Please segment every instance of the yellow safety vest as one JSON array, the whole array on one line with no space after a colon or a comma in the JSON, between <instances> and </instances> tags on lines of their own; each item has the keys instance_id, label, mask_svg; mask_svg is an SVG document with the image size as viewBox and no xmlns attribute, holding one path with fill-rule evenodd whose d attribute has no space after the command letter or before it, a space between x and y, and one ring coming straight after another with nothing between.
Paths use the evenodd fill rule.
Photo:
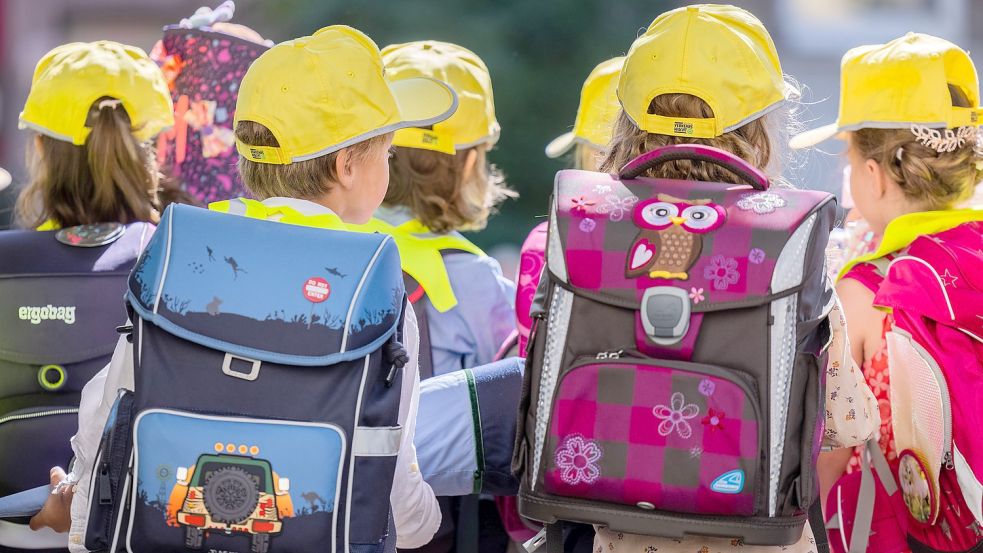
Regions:
<instances>
[{"instance_id":1,"label":"yellow safety vest","mask_svg":"<svg viewBox=\"0 0 983 553\"><path fill-rule=\"evenodd\" d=\"M915 212L898 217L890 222L887 226L879 246L874 252L858 257L848 262L839 273L838 279L843 277L850 269L859 264L875 261L889 254L902 249L909 245L920 236L940 233L971 221L983 221L983 210L977 209Z\"/></svg>"},{"instance_id":2,"label":"yellow safety vest","mask_svg":"<svg viewBox=\"0 0 983 553\"><path fill-rule=\"evenodd\" d=\"M400 253L402 270L418 282L437 311L443 313L455 307L458 301L453 291L441 251L458 250L480 256L486 256L481 249L463 237L451 234L437 235L415 218L400 225L392 225L376 218L363 225L348 224L332 213L305 215L294 209L286 206L268 206L259 201L242 198L211 203L208 209L227 213L232 211L232 202L239 202L244 208L242 215L253 218L268 219L279 216L278 222L318 228L370 233L379 232L391 235Z\"/></svg>"}]
</instances>

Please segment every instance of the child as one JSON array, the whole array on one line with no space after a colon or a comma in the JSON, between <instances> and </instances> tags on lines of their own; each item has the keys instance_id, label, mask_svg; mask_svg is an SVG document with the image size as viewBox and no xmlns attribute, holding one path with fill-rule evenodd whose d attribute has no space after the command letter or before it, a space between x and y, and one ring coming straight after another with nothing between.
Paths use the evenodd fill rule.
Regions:
<instances>
[{"instance_id":1,"label":"child","mask_svg":"<svg viewBox=\"0 0 983 553\"><path fill-rule=\"evenodd\" d=\"M416 266L416 261L427 253L406 250L408 233L429 252L441 252L438 263L423 274L410 274L421 283L427 300L416 309L425 311L432 353L433 375L490 363L508 332L513 313L514 285L502 275L498 262L485 255L458 232L484 229L491 212L501 200L516 195L503 185L501 174L487 162L487 154L497 141L501 130L495 118L493 94L487 67L473 52L457 45L433 41L423 41L385 47L382 52L389 78L397 82L403 79L423 77L444 80L457 92L460 103L454 116L429 128L409 128L395 132L390 167L390 185L377 218L393 228L406 270ZM446 273L449 289L432 276Z\"/></svg>"},{"instance_id":2,"label":"child","mask_svg":"<svg viewBox=\"0 0 983 553\"><path fill-rule=\"evenodd\" d=\"M371 39L353 28L332 25L312 35L279 44L259 57L244 77L236 108L236 140L242 177L252 193L263 201L236 200L215 204L212 209L300 225L345 229L347 223L360 224L367 222L384 198L388 182L388 153L392 131L405 127L429 125L446 119L456 109L456 96L445 84L429 79L407 79L396 84L385 81L379 49ZM441 520L433 494L419 474L413 442L418 386L416 355L418 335L414 317L407 317L404 336L410 357L403 382L399 421L403 427L391 500L398 547L417 547L428 542ZM73 440L77 458L75 472L81 476L73 502L70 544L73 551L85 551L82 542L87 516L89 467L99 441L99 435L117 388L132 386L132 363L125 340L120 341L112 363L87 385L80 414L79 434Z\"/></svg>"},{"instance_id":3,"label":"child","mask_svg":"<svg viewBox=\"0 0 983 553\"><path fill-rule=\"evenodd\" d=\"M784 80L774 45L766 29L752 14L732 6L695 5L662 14L630 48L617 91L623 108L616 121L608 153L600 170L614 173L638 155L669 144L692 143L712 146L734 154L758 168L766 168L777 151L776 132L769 124L794 91ZM595 551L643 551L678 552L730 550L816 552L813 533L807 525L798 543L790 546L761 547L744 545L740 540L688 537L682 540L614 533L604 528L597 528ZM859 398L859 406L870 405L850 421L841 415L849 408L842 399L834 400L827 395L826 429L833 429L847 445L859 443L877 428L873 399L868 392ZM735 176L715 165L687 160L668 163L646 172L646 177L699 180L709 182L739 183ZM848 348L838 307L830 316L834 338L829 353L831 361L846 360ZM832 372L826 381L830 390L835 380L851 386L863 377L849 362L843 364L850 369ZM729 74L727 67L742 67L742 72ZM720 67L720 71L698 71L710 67ZM699 32L688 30L698 24Z\"/></svg>"},{"instance_id":4,"label":"child","mask_svg":"<svg viewBox=\"0 0 983 553\"><path fill-rule=\"evenodd\" d=\"M159 175L149 139L173 123L170 94L161 72L141 49L108 41L90 43L71 43L56 48L44 56L36 68L29 96L20 117L19 127L36 133L28 148L31 180L18 199L17 211L23 225L40 230L51 230L83 224L113 222L158 221L157 194Z\"/></svg>"},{"instance_id":5,"label":"child","mask_svg":"<svg viewBox=\"0 0 983 553\"><path fill-rule=\"evenodd\" d=\"M583 85L573 130L557 137L546 146L545 152L548 158L557 158L574 149L573 159L575 168L590 170L594 169L600 161L599 157L610 140L612 124L620 108L617 97L617 87L625 57L619 56L600 63L591 71Z\"/></svg>"},{"instance_id":6,"label":"child","mask_svg":"<svg viewBox=\"0 0 983 553\"><path fill-rule=\"evenodd\" d=\"M410 293L423 334L429 338L421 344L421 375L425 378L491 363L502 341L509 335L514 314L514 284L503 276L499 265L458 232L484 229L491 212L500 201L516 195L504 186L502 176L487 162L487 154L499 138L500 128L495 116L491 79L486 65L476 54L460 46L436 41L424 41L388 46L382 52L387 74L394 81L424 77L446 81L458 94L460 105L452 117L429 128L419 127L395 131L390 169L390 187L371 227L393 234L400 249L404 272L418 283L419 294ZM474 498L441 498L442 525L433 541L423 549L428 552L470 550L477 546L474 516L464 514L476 506ZM430 354L430 371L425 365Z\"/></svg>"},{"instance_id":7,"label":"child","mask_svg":"<svg viewBox=\"0 0 983 553\"><path fill-rule=\"evenodd\" d=\"M159 176L149 139L173 123L170 95L162 74L145 53L138 48L108 41L71 43L56 48L46 54L37 65L30 92L19 120L19 127L36 133L28 146L30 181L18 198L17 212L22 226L39 230L53 230L85 224L108 223L158 222L157 193ZM62 522L48 521L57 531L66 531L70 488L63 486L57 500L49 501L49 508L32 522L32 527L45 524L54 509L60 509ZM63 469L56 467L51 470L51 483L56 484L66 478Z\"/></svg>"},{"instance_id":8,"label":"child","mask_svg":"<svg viewBox=\"0 0 983 553\"><path fill-rule=\"evenodd\" d=\"M983 211L955 210L956 205L968 199L982 176L977 137L979 92L976 72L967 53L947 40L911 33L886 44L860 47L849 51L842 60L842 93L838 122L794 137L793 147L811 146L835 135L847 139L851 194L857 209L875 234L883 237L877 250L847 264L837 286L847 316L853 357L862 368L880 406L881 424L878 445L894 471L899 462L892 429L889 366L885 336L892 324L884 311L874 308L874 297L881 284L887 263L911 244L920 234L935 234L971 221L983 220ZM960 497L943 494L942 516L953 530L940 536L937 530L910 525L909 530L921 542L941 549L969 549L979 540L975 532L962 532L968 523L959 523L958 511L969 513ZM825 492L844 473L860 468L862 458L860 449L830 452L821 456L821 485ZM904 545L904 537L888 536L886 530L878 527L878 538L872 541L870 551L888 551L890 542Z\"/></svg>"}]
</instances>

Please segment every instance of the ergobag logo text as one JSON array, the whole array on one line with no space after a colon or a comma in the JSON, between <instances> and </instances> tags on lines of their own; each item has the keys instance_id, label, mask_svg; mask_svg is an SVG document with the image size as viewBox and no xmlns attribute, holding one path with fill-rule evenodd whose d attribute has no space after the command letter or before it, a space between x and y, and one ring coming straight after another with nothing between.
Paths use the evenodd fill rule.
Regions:
<instances>
[{"instance_id":1,"label":"ergobag logo text","mask_svg":"<svg viewBox=\"0 0 983 553\"><path fill-rule=\"evenodd\" d=\"M22 306L18 308L18 316L21 321L28 321L35 325L39 324L43 321L60 321L66 324L71 325L75 323L76 317L76 306L54 306L50 304L46 306Z\"/></svg>"}]
</instances>

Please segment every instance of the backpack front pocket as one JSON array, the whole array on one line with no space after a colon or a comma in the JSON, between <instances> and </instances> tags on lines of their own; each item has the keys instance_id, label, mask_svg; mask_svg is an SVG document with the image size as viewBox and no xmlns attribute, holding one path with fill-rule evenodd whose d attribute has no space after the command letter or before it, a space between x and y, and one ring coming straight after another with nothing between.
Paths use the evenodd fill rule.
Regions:
<instances>
[{"instance_id":1,"label":"backpack front pocket","mask_svg":"<svg viewBox=\"0 0 983 553\"><path fill-rule=\"evenodd\" d=\"M719 367L671 361L585 358L560 377L551 415L548 453L544 455L544 490L551 494L637 506L641 508L701 514L750 516L756 513L764 426L750 378Z\"/></svg>"},{"instance_id":2,"label":"backpack front pocket","mask_svg":"<svg viewBox=\"0 0 983 553\"><path fill-rule=\"evenodd\" d=\"M153 408L139 414L135 424L135 474L130 524L136 527L130 534L142 537L128 544L129 551L156 551L219 550L257 553L303 550L303 544L335 544L341 476L347 448L346 434L336 425L209 415Z\"/></svg>"}]
</instances>

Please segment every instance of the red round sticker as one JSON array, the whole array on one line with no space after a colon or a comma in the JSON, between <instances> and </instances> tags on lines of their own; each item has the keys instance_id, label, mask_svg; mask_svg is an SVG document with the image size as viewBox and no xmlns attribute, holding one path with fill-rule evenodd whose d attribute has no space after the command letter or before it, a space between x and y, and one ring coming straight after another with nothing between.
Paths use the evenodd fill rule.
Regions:
<instances>
[{"instance_id":1,"label":"red round sticker","mask_svg":"<svg viewBox=\"0 0 983 553\"><path fill-rule=\"evenodd\" d=\"M318 277L312 277L306 281L303 288L303 292L306 299L314 303L321 303L328 299L330 292L330 287L328 282L324 278Z\"/></svg>"}]
</instances>

